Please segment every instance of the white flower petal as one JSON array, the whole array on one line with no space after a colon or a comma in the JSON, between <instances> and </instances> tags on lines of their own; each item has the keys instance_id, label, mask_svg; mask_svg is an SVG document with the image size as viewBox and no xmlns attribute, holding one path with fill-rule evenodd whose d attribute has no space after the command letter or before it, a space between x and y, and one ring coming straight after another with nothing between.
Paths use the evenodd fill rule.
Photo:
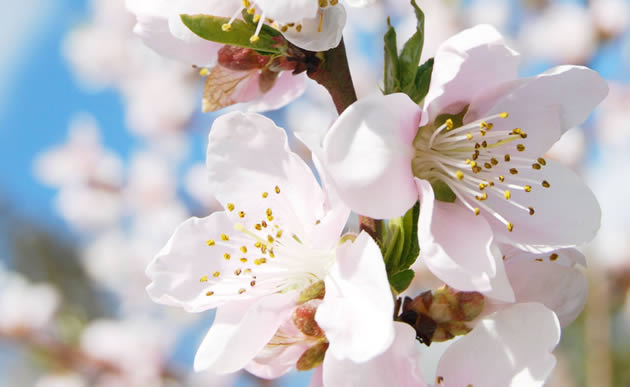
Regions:
<instances>
[{"instance_id":1,"label":"white flower petal","mask_svg":"<svg viewBox=\"0 0 630 387\"><path fill-rule=\"evenodd\" d=\"M443 113L459 113L465 106L469 104L476 94L516 78L519 59L518 54L505 45L504 39L496 29L488 25L479 25L463 31L450 38L441 45L436 53L430 88L424 103L429 114L423 117L423 124Z\"/></svg>"},{"instance_id":2,"label":"white flower petal","mask_svg":"<svg viewBox=\"0 0 630 387\"><path fill-rule=\"evenodd\" d=\"M362 232L354 242L341 245L337 250L337 259L325 280L326 294L317 311L316 320L325 333L330 345L326 354L341 360L346 359L356 362L364 362L382 353L391 345L394 335L392 320L394 305L384 263L379 247L366 232Z\"/></svg>"},{"instance_id":3,"label":"white flower petal","mask_svg":"<svg viewBox=\"0 0 630 387\"><path fill-rule=\"evenodd\" d=\"M573 322L583 310L586 300L588 289L588 284L585 274L579 267L563 265L549 260L550 254L545 254L544 258L539 255L521 252L517 255L510 257L506 262L506 270L515 293L517 302L536 302L541 303L555 312L562 326L566 326ZM557 256L564 254L561 250ZM566 249L576 251L575 249Z\"/></svg>"},{"instance_id":4,"label":"white flower petal","mask_svg":"<svg viewBox=\"0 0 630 387\"><path fill-rule=\"evenodd\" d=\"M456 203L446 203L435 200L433 190L430 183L416 178L420 199L421 208L418 224L418 234L420 250L419 260L423 261L432 273L453 288L464 291L476 291L486 293L494 298L510 302L514 300L514 295L506 276L500 256L492 248L493 237L491 229L482 217L476 216L467 209Z\"/></svg>"},{"instance_id":5,"label":"white flower petal","mask_svg":"<svg viewBox=\"0 0 630 387\"><path fill-rule=\"evenodd\" d=\"M524 249L534 252L548 251L554 248L569 247L590 241L600 227L601 212L597 199L579 176L569 169L552 161L547 161L540 171L529 167L520 168L517 177L529 179L537 183L545 180L550 183L550 188L544 188L541 184L533 185L530 193L520 190L511 190L511 200L505 200L503 196L491 195L485 203L498 212L514 225L513 231L509 232L504 224L489 216L485 216L494 231L496 240L503 243L512 244ZM529 211L518 208L511 204L512 201L526 207L531 206L536 212L531 216ZM508 182L510 178L507 174L504 181Z\"/></svg>"},{"instance_id":6,"label":"white flower petal","mask_svg":"<svg viewBox=\"0 0 630 387\"><path fill-rule=\"evenodd\" d=\"M291 294L274 294L253 302L238 302L227 304L218 309L213 325L201 344L195 357L194 365L195 371L208 370L220 374L235 372L246 366L255 356L271 339L280 325L288 318L295 301L295 296Z\"/></svg>"},{"instance_id":7,"label":"white flower petal","mask_svg":"<svg viewBox=\"0 0 630 387\"><path fill-rule=\"evenodd\" d=\"M533 303L516 304L507 309L495 313L482 319L471 332L451 345L443 355L438 366L437 376L443 378L444 386L465 386L469 385L489 387L520 386L525 387L542 386L554 367L556 360L551 353L560 340L560 326L554 313L541 304Z\"/></svg>"},{"instance_id":8,"label":"white flower petal","mask_svg":"<svg viewBox=\"0 0 630 387\"><path fill-rule=\"evenodd\" d=\"M412 327L403 323L394 322L395 338L392 344L386 352L375 358L364 363L355 363L350 360L343 360L335 358L330 352L326 353L323 366L323 385L344 387L359 386L371 387L394 386L403 386L426 387L424 379L418 368L420 361L420 355L415 338L416 334ZM366 336L364 340L369 340L370 336Z\"/></svg>"},{"instance_id":9,"label":"white flower petal","mask_svg":"<svg viewBox=\"0 0 630 387\"><path fill-rule=\"evenodd\" d=\"M299 33L296 29L292 28L283 33L284 37L292 43L301 48L312 51L325 51L338 46L341 40L343 29L345 25L347 16L343 6L338 5L327 7L322 9L313 17L301 19L300 23L302 27Z\"/></svg>"},{"instance_id":10,"label":"white flower petal","mask_svg":"<svg viewBox=\"0 0 630 387\"><path fill-rule=\"evenodd\" d=\"M389 218L402 215L417 201L417 191L414 183L411 162L414 152L412 142L417 130L420 117L420 110L416 104L404 94L392 94L386 96L376 95L359 100L345 110L331 128L324 141L325 164L340 197L355 212L376 218Z\"/></svg>"},{"instance_id":11,"label":"white flower petal","mask_svg":"<svg viewBox=\"0 0 630 387\"><path fill-rule=\"evenodd\" d=\"M265 17L282 22L298 22L303 19L307 18L311 18L315 16L319 8L318 3L312 0L256 0L255 4L261 9L265 16Z\"/></svg>"}]
</instances>

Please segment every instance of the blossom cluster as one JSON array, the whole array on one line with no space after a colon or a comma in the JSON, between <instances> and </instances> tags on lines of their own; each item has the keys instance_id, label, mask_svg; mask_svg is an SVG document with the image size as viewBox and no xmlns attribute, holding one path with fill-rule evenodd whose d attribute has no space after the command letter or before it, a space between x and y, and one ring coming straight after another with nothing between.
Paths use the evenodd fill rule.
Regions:
<instances>
[{"instance_id":1,"label":"blossom cluster","mask_svg":"<svg viewBox=\"0 0 630 387\"><path fill-rule=\"evenodd\" d=\"M129 8L139 16L135 31L156 51L202 67L208 77L203 104L211 111L238 102L285 104L301 93L298 79L308 76L328 88L340 114L327 131L294 131L311 152L319 181L299 156L289 149L286 132L261 114L234 112L216 118L209 134L206 165L210 190L224 209L204 218L191 218L180 225L146 270L152 282L147 289L154 301L196 312L217 308L215 321L198 350L194 369L226 374L244 369L262 378L276 378L294 368L314 371L312 385L512 385L542 385L556 362L551 352L560 339L560 327L571 323L582 310L586 297L585 259L575 247L592 239L600 225L600 208L593 194L573 171L543 156L565 131L582 123L608 92L607 84L592 70L579 66L558 66L532 78L517 78L519 56L493 27L482 24L455 34L438 47L433 58L419 67L425 17L412 0L419 26L398 56L393 29L386 36L385 95L372 95L344 105L355 91L346 91L343 78L327 79L328 74L345 71L333 55L342 52L341 33L346 12L339 2L282 1L242 1L209 3L175 2L165 7L130 1ZM422 356L439 345L442 352L434 370L421 371ZM351 211L361 216L361 231L343 233Z\"/></svg>"},{"instance_id":2,"label":"blossom cluster","mask_svg":"<svg viewBox=\"0 0 630 387\"><path fill-rule=\"evenodd\" d=\"M553 5L539 21L525 25L521 37L505 38L488 22L505 31L508 10L493 1L477 1L459 16L452 3L419 1L422 10L405 0L229 0L119 0L94 0L91 23L78 26L65 42L64 52L83 83L117 89L126 105L126 124L143 149L119 155L102 144L96 120L83 113L73 120L67 142L43 154L34 164L37 179L57 190L56 209L78 234L82 248L80 263L93 281L117 299L116 318L94 320L83 329L77 347L84 358L95 360L97 372L70 365L77 373L44 375L37 386L227 385L242 371L263 379L277 379L293 370L312 371L311 385L492 386L545 385L555 365L561 330L580 315L587 298L586 259L577 247L596 237L602 215L595 196L574 171L582 159L565 157L566 147L584 149L588 144L579 128L608 92L607 83L585 66L558 66L530 78L519 78L520 54L544 56L551 62L587 63L600 39L609 39L625 29L624 12L608 13L615 0L593 1L588 11ZM624 134L617 130L626 119L624 89L614 87L595 123L606 129L595 134L610 148L608 165L622 166ZM18 319L9 314L0 334L26 338L49 336L60 296L42 289L47 307ZM179 340L204 323L210 309L216 311L214 322L198 348L192 377L170 366ZM203 112L231 110L214 120L208 138L206 165L187 165L189 128L205 125L209 117L196 114L197 103ZM614 266L624 260L624 216L618 213L614 222L605 223L594 244ZM399 39L392 39L392 26L385 38L385 76L377 59L359 55L357 33L375 36L387 15L391 16ZM619 171L608 168L585 174L599 199L616 194L604 181ZM567 29L577 42L570 46L542 37L552 26ZM23 289L0 298L0 309L28 313L11 302L30 297ZM287 106L286 131L261 113ZM186 167L183 191L176 173Z\"/></svg>"}]
</instances>

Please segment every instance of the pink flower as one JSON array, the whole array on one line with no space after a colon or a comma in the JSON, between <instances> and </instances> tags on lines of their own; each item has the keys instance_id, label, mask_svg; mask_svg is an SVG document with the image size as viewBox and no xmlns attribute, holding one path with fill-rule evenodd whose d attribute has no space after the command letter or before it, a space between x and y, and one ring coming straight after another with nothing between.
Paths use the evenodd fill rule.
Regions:
<instances>
[{"instance_id":1,"label":"pink flower","mask_svg":"<svg viewBox=\"0 0 630 387\"><path fill-rule=\"evenodd\" d=\"M193 313L218 307L215 322L198 351L195 363L195 369L208 369L223 373L234 372L246 366L270 341L290 315L302 290L325 278L338 257L346 253L344 246L337 247L349 210L321 188L308 166L295 154L289 150L286 134L265 117L254 114L230 113L217 119L210 132L207 160L211 189L225 209L202 219L191 218L178 227L173 236L146 270L153 283L147 288L150 296L157 302L181 307Z\"/></svg>"},{"instance_id":2,"label":"pink flower","mask_svg":"<svg viewBox=\"0 0 630 387\"><path fill-rule=\"evenodd\" d=\"M565 167L539 157L568 129L582 122L607 93L607 85L595 72L580 66L561 66L531 78L517 80L518 56L492 27L481 25L462 32L447 40L437 51L430 89L421 109L404 94L368 97L350 106L333 125L324 141L324 163L341 198L356 212L376 218L389 218L402 215L419 199L421 204L419 227L420 257L437 277L456 289L486 292L495 289L494 298L513 301L513 294L506 280L502 262L492 247L493 242L509 244L531 252L544 252L557 248L574 246L592 239L599 226L600 213L599 206L592 193L575 174ZM434 186L441 186L440 196L454 193L454 202L435 200Z\"/></svg>"}]
</instances>

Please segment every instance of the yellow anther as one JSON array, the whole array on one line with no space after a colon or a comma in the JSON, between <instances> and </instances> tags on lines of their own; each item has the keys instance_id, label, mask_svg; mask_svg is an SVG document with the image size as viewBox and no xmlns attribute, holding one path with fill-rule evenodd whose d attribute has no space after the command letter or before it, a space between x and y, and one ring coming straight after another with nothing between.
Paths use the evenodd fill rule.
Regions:
<instances>
[{"instance_id":1,"label":"yellow anther","mask_svg":"<svg viewBox=\"0 0 630 387\"><path fill-rule=\"evenodd\" d=\"M507 112L503 112L499 114L500 118L507 118L509 116Z\"/></svg>"},{"instance_id":2,"label":"yellow anther","mask_svg":"<svg viewBox=\"0 0 630 387\"><path fill-rule=\"evenodd\" d=\"M496 165L494 166L498 165L499 162L498 161L496 158L491 158L490 163L491 161L492 165Z\"/></svg>"},{"instance_id":3,"label":"yellow anther","mask_svg":"<svg viewBox=\"0 0 630 387\"><path fill-rule=\"evenodd\" d=\"M213 246L215 245L215 241L212 239L210 239L206 241L206 244L209 246Z\"/></svg>"},{"instance_id":4,"label":"yellow anther","mask_svg":"<svg viewBox=\"0 0 630 387\"><path fill-rule=\"evenodd\" d=\"M518 175L518 170L516 168L512 168L509 170L510 174L516 175L517 173Z\"/></svg>"},{"instance_id":5,"label":"yellow anther","mask_svg":"<svg viewBox=\"0 0 630 387\"><path fill-rule=\"evenodd\" d=\"M269 243L273 243L274 242L274 238L270 235L268 235L267 239Z\"/></svg>"},{"instance_id":6,"label":"yellow anther","mask_svg":"<svg viewBox=\"0 0 630 387\"><path fill-rule=\"evenodd\" d=\"M484 183L479 183L479 189L481 190L485 189L488 185Z\"/></svg>"},{"instance_id":7,"label":"yellow anther","mask_svg":"<svg viewBox=\"0 0 630 387\"><path fill-rule=\"evenodd\" d=\"M256 282L257 281L253 280L250 282L250 286L253 287L255 286Z\"/></svg>"},{"instance_id":8,"label":"yellow anther","mask_svg":"<svg viewBox=\"0 0 630 387\"><path fill-rule=\"evenodd\" d=\"M283 25L281 28L281 32L287 32L289 27L287 26L289 25Z\"/></svg>"},{"instance_id":9,"label":"yellow anther","mask_svg":"<svg viewBox=\"0 0 630 387\"><path fill-rule=\"evenodd\" d=\"M275 253L274 255L273 249L269 249L268 255L272 258L275 258Z\"/></svg>"},{"instance_id":10,"label":"yellow anther","mask_svg":"<svg viewBox=\"0 0 630 387\"><path fill-rule=\"evenodd\" d=\"M235 275L238 276L242 273L242 270L239 268L237 268L234 272Z\"/></svg>"},{"instance_id":11,"label":"yellow anther","mask_svg":"<svg viewBox=\"0 0 630 387\"><path fill-rule=\"evenodd\" d=\"M512 159L511 158L509 154L505 154L504 156L504 160L507 162L508 162Z\"/></svg>"},{"instance_id":12,"label":"yellow anther","mask_svg":"<svg viewBox=\"0 0 630 387\"><path fill-rule=\"evenodd\" d=\"M208 291L206 294L206 296L210 296L214 295L214 292L212 291Z\"/></svg>"},{"instance_id":13,"label":"yellow anther","mask_svg":"<svg viewBox=\"0 0 630 387\"><path fill-rule=\"evenodd\" d=\"M241 294L245 293L246 291L246 289L242 288L240 289L239 289L238 293Z\"/></svg>"},{"instance_id":14,"label":"yellow anther","mask_svg":"<svg viewBox=\"0 0 630 387\"><path fill-rule=\"evenodd\" d=\"M533 207L529 207L529 213L530 215L534 215L535 211Z\"/></svg>"},{"instance_id":15,"label":"yellow anther","mask_svg":"<svg viewBox=\"0 0 630 387\"><path fill-rule=\"evenodd\" d=\"M536 170L540 170L542 168L540 164L536 163L534 163L533 165L532 163L532 168Z\"/></svg>"},{"instance_id":16,"label":"yellow anther","mask_svg":"<svg viewBox=\"0 0 630 387\"><path fill-rule=\"evenodd\" d=\"M265 220L262 220L261 223L264 228L267 228L268 226Z\"/></svg>"},{"instance_id":17,"label":"yellow anther","mask_svg":"<svg viewBox=\"0 0 630 387\"><path fill-rule=\"evenodd\" d=\"M463 180L464 178L464 173L460 170L459 170L455 172L455 175L458 180Z\"/></svg>"},{"instance_id":18,"label":"yellow anther","mask_svg":"<svg viewBox=\"0 0 630 387\"><path fill-rule=\"evenodd\" d=\"M557 260L559 256L557 255L559 254L553 253L552 253L549 258L552 262L553 261Z\"/></svg>"},{"instance_id":19,"label":"yellow anther","mask_svg":"<svg viewBox=\"0 0 630 387\"><path fill-rule=\"evenodd\" d=\"M213 277L217 278L218 277L220 276L220 272L218 271L217 271L213 273Z\"/></svg>"},{"instance_id":20,"label":"yellow anther","mask_svg":"<svg viewBox=\"0 0 630 387\"><path fill-rule=\"evenodd\" d=\"M484 167L487 169L491 169L492 167L493 166L489 163L488 162L484 163Z\"/></svg>"},{"instance_id":21,"label":"yellow anther","mask_svg":"<svg viewBox=\"0 0 630 387\"><path fill-rule=\"evenodd\" d=\"M221 234L221 238L223 241L227 241L229 240L229 236L226 234Z\"/></svg>"},{"instance_id":22,"label":"yellow anther","mask_svg":"<svg viewBox=\"0 0 630 387\"><path fill-rule=\"evenodd\" d=\"M485 136L486 135L486 131L484 130L480 130L480 132L481 136Z\"/></svg>"},{"instance_id":23,"label":"yellow anther","mask_svg":"<svg viewBox=\"0 0 630 387\"><path fill-rule=\"evenodd\" d=\"M272 215L268 215L267 218L267 220L271 222L272 220L273 222L274 218Z\"/></svg>"},{"instance_id":24,"label":"yellow anther","mask_svg":"<svg viewBox=\"0 0 630 387\"><path fill-rule=\"evenodd\" d=\"M500 182L504 182L505 178L503 175L500 175L498 178Z\"/></svg>"},{"instance_id":25,"label":"yellow anther","mask_svg":"<svg viewBox=\"0 0 630 387\"><path fill-rule=\"evenodd\" d=\"M240 218L244 218L245 216L245 212L243 211L239 211L239 212L238 214Z\"/></svg>"},{"instance_id":26,"label":"yellow anther","mask_svg":"<svg viewBox=\"0 0 630 387\"><path fill-rule=\"evenodd\" d=\"M208 279L207 275L204 275L204 276L200 278L200 282L208 282Z\"/></svg>"},{"instance_id":27,"label":"yellow anther","mask_svg":"<svg viewBox=\"0 0 630 387\"><path fill-rule=\"evenodd\" d=\"M542 185L544 188L548 188L550 187L550 183L548 181L544 180L542 181Z\"/></svg>"},{"instance_id":28,"label":"yellow anther","mask_svg":"<svg viewBox=\"0 0 630 387\"><path fill-rule=\"evenodd\" d=\"M249 8L247 9L247 13L251 15L254 15L256 11L254 7Z\"/></svg>"},{"instance_id":29,"label":"yellow anther","mask_svg":"<svg viewBox=\"0 0 630 387\"><path fill-rule=\"evenodd\" d=\"M268 196L268 192L263 192L262 194L262 198L267 198Z\"/></svg>"},{"instance_id":30,"label":"yellow anther","mask_svg":"<svg viewBox=\"0 0 630 387\"><path fill-rule=\"evenodd\" d=\"M270 216L272 215L272 210L269 208L267 208L266 213L269 217Z\"/></svg>"},{"instance_id":31,"label":"yellow anther","mask_svg":"<svg viewBox=\"0 0 630 387\"><path fill-rule=\"evenodd\" d=\"M471 161L470 164L471 167L473 168L477 166L477 165L476 161Z\"/></svg>"},{"instance_id":32,"label":"yellow anther","mask_svg":"<svg viewBox=\"0 0 630 387\"><path fill-rule=\"evenodd\" d=\"M282 237L283 233L283 230L279 230L276 234L276 238L278 238L278 239Z\"/></svg>"},{"instance_id":33,"label":"yellow anther","mask_svg":"<svg viewBox=\"0 0 630 387\"><path fill-rule=\"evenodd\" d=\"M207 68L202 68L199 72L199 73L201 76L205 76L209 75L209 71L210 72Z\"/></svg>"},{"instance_id":34,"label":"yellow anther","mask_svg":"<svg viewBox=\"0 0 630 387\"><path fill-rule=\"evenodd\" d=\"M266 245L262 245L260 249L262 254L266 254L267 252L267 247Z\"/></svg>"},{"instance_id":35,"label":"yellow anther","mask_svg":"<svg viewBox=\"0 0 630 387\"><path fill-rule=\"evenodd\" d=\"M481 146L484 148L486 148L488 144L487 145L487 141L483 140L485 141L482 141Z\"/></svg>"},{"instance_id":36,"label":"yellow anther","mask_svg":"<svg viewBox=\"0 0 630 387\"><path fill-rule=\"evenodd\" d=\"M253 18L253 22L256 23L258 23L260 21L261 17L261 15L260 14L256 14Z\"/></svg>"},{"instance_id":37,"label":"yellow anther","mask_svg":"<svg viewBox=\"0 0 630 387\"><path fill-rule=\"evenodd\" d=\"M480 213L480 209L478 208L474 208L474 212L475 216L478 216Z\"/></svg>"},{"instance_id":38,"label":"yellow anther","mask_svg":"<svg viewBox=\"0 0 630 387\"><path fill-rule=\"evenodd\" d=\"M467 133L466 136L468 140L472 140L473 137L471 133Z\"/></svg>"},{"instance_id":39,"label":"yellow anther","mask_svg":"<svg viewBox=\"0 0 630 387\"><path fill-rule=\"evenodd\" d=\"M241 246L240 251L244 253L247 253L247 247L245 246Z\"/></svg>"},{"instance_id":40,"label":"yellow anther","mask_svg":"<svg viewBox=\"0 0 630 387\"><path fill-rule=\"evenodd\" d=\"M255 35L251 36L249 40L251 44L252 43L255 43L259 41L260 40L259 36Z\"/></svg>"},{"instance_id":41,"label":"yellow anther","mask_svg":"<svg viewBox=\"0 0 630 387\"><path fill-rule=\"evenodd\" d=\"M275 190L276 194L279 194L280 193L280 189L279 186L275 186Z\"/></svg>"},{"instance_id":42,"label":"yellow anther","mask_svg":"<svg viewBox=\"0 0 630 387\"><path fill-rule=\"evenodd\" d=\"M255 229L259 231L262 230L262 226L259 224L255 224Z\"/></svg>"},{"instance_id":43,"label":"yellow anther","mask_svg":"<svg viewBox=\"0 0 630 387\"><path fill-rule=\"evenodd\" d=\"M522 144L518 144L516 147L516 148L519 152L523 152L526 149L524 145Z\"/></svg>"},{"instance_id":44,"label":"yellow anther","mask_svg":"<svg viewBox=\"0 0 630 387\"><path fill-rule=\"evenodd\" d=\"M267 262L266 258L262 257L264 258L258 258L254 260L254 263L257 265L261 265Z\"/></svg>"},{"instance_id":45,"label":"yellow anther","mask_svg":"<svg viewBox=\"0 0 630 387\"><path fill-rule=\"evenodd\" d=\"M251 273L252 270L250 268L246 268L244 271L244 273Z\"/></svg>"},{"instance_id":46,"label":"yellow anther","mask_svg":"<svg viewBox=\"0 0 630 387\"><path fill-rule=\"evenodd\" d=\"M508 190L507 189L504 193L504 196L506 200L509 200L511 197L511 192Z\"/></svg>"},{"instance_id":47,"label":"yellow anther","mask_svg":"<svg viewBox=\"0 0 630 387\"><path fill-rule=\"evenodd\" d=\"M230 212L234 210L235 209L235 205L232 203L228 203L226 207Z\"/></svg>"},{"instance_id":48,"label":"yellow anther","mask_svg":"<svg viewBox=\"0 0 630 387\"><path fill-rule=\"evenodd\" d=\"M453 129L454 125L453 121L450 118L446 120L445 123L447 130L449 130Z\"/></svg>"},{"instance_id":49,"label":"yellow anther","mask_svg":"<svg viewBox=\"0 0 630 387\"><path fill-rule=\"evenodd\" d=\"M471 162L471 160L470 159L466 159L465 162L465 164L469 165Z\"/></svg>"},{"instance_id":50,"label":"yellow anther","mask_svg":"<svg viewBox=\"0 0 630 387\"><path fill-rule=\"evenodd\" d=\"M250 4L249 0L242 0L242 3L243 7L247 8L250 7L251 4Z\"/></svg>"},{"instance_id":51,"label":"yellow anther","mask_svg":"<svg viewBox=\"0 0 630 387\"><path fill-rule=\"evenodd\" d=\"M221 26L222 30L222 31L227 32L231 31L231 24L226 23Z\"/></svg>"},{"instance_id":52,"label":"yellow anther","mask_svg":"<svg viewBox=\"0 0 630 387\"><path fill-rule=\"evenodd\" d=\"M525 192L531 192L532 188L530 185L525 185L524 188Z\"/></svg>"},{"instance_id":53,"label":"yellow anther","mask_svg":"<svg viewBox=\"0 0 630 387\"><path fill-rule=\"evenodd\" d=\"M243 257L241 259L240 257L240 261L243 263L246 263L248 261L247 258Z\"/></svg>"},{"instance_id":54,"label":"yellow anther","mask_svg":"<svg viewBox=\"0 0 630 387\"><path fill-rule=\"evenodd\" d=\"M303 25L299 24L297 26L296 24L296 28L295 26L297 32L301 32L302 28L302 26Z\"/></svg>"},{"instance_id":55,"label":"yellow anther","mask_svg":"<svg viewBox=\"0 0 630 387\"><path fill-rule=\"evenodd\" d=\"M260 241L258 241L254 244L256 248L261 248L262 244Z\"/></svg>"},{"instance_id":56,"label":"yellow anther","mask_svg":"<svg viewBox=\"0 0 630 387\"><path fill-rule=\"evenodd\" d=\"M543 158L541 157L537 159L538 163L542 165L543 166L547 165L546 164L546 160Z\"/></svg>"},{"instance_id":57,"label":"yellow anther","mask_svg":"<svg viewBox=\"0 0 630 387\"><path fill-rule=\"evenodd\" d=\"M480 201L486 200L488 196L487 193L484 192L481 196L476 195L475 198Z\"/></svg>"},{"instance_id":58,"label":"yellow anther","mask_svg":"<svg viewBox=\"0 0 630 387\"><path fill-rule=\"evenodd\" d=\"M226 260L230 260L231 256L229 253L224 253L224 259Z\"/></svg>"},{"instance_id":59,"label":"yellow anther","mask_svg":"<svg viewBox=\"0 0 630 387\"><path fill-rule=\"evenodd\" d=\"M512 232L514 227L514 225L510 222L507 223L507 228L509 232Z\"/></svg>"}]
</instances>

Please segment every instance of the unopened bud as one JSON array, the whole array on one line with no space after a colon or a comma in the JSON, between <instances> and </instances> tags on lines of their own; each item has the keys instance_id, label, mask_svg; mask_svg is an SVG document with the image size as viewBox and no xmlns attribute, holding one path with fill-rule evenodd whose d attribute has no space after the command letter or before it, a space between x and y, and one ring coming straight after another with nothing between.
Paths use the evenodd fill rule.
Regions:
<instances>
[{"instance_id":1,"label":"unopened bud","mask_svg":"<svg viewBox=\"0 0 630 387\"><path fill-rule=\"evenodd\" d=\"M298 360L296 366L297 370L302 371L306 371L315 368L323 362L325 355L327 348L328 350L329 342L322 342L317 344L316 344L305 351Z\"/></svg>"}]
</instances>

